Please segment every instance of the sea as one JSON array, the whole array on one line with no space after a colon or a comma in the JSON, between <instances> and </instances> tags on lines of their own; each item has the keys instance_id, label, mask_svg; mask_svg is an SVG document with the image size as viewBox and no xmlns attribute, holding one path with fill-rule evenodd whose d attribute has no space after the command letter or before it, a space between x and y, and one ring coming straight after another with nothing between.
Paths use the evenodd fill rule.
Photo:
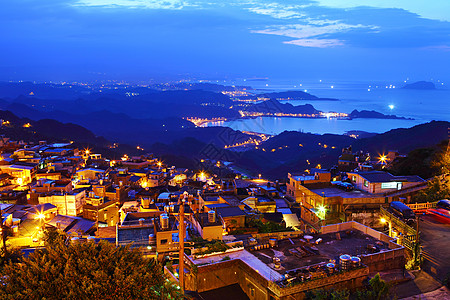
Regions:
<instances>
[{"instance_id":1,"label":"sea","mask_svg":"<svg viewBox=\"0 0 450 300\"><path fill-rule=\"evenodd\" d=\"M401 89L404 85L413 81L373 82L354 82L323 80L312 81L288 80L272 80L268 79L248 80L244 79L217 83L227 85L242 85L251 86L255 93L274 92L293 90L301 90L321 98L334 98L340 101L289 100L281 102L296 105L311 103L316 109L326 112L340 112L349 113L355 109L360 110L373 110L385 114L408 118L413 120L389 119L356 119L350 120L330 118L313 119L309 118L275 117L264 117L209 123L205 126L226 126L236 130L245 131L250 131L275 135L287 130L323 134L327 133L340 134L355 130L377 133L381 133L398 128L408 128L434 120L445 121L450 121L450 84L437 80L433 81L436 86L436 90L421 90Z\"/></svg>"}]
</instances>

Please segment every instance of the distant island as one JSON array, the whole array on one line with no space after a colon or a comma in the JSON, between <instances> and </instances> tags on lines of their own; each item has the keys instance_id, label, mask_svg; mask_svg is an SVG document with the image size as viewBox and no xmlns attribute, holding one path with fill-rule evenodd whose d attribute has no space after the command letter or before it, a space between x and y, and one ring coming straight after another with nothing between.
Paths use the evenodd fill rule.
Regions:
<instances>
[{"instance_id":1,"label":"distant island","mask_svg":"<svg viewBox=\"0 0 450 300\"><path fill-rule=\"evenodd\" d=\"M314 95L301 91L287 91L283 92L278 92L266 93L257 95L258 97L263 98L267 98L275 100L304 100L325 101L339 101L339 99L329 98L320 98Z\"/></svg>"},{"instance_id":2,"label":"distant island","mask_svg":"<svg viewBox=\"0 0 450 300\"><path fill-rule=\"evenodd\" d=\"M267 114L301 114L299 115L307 114L313 115L321 113L317 110L310 104L307 104L295 106L289 103L283 104L276 100L268 100L260 103L254 104L250 106L245 109L246 112L258 113Z\"/></svg>"},{"instance_id":3,"label":"distant island","mask_svg":"<svg viewBox=\"0 0 450 300\"><path fill-rule=\"evenodd\" d=\"M401 88L405 89L409 89L422 90L432 90L436 89L434 83L425 81L419 81L409 84L407 84Z\"/></svg>"},{"instance_id":4,"label":"distant island","mask_svg":"<svg viewBox=\"0 0 450 300\"><path fill-rule=\"evenodd\" d=\"M362 118L366 118L385 119L392 119L409 120L413 120L412 118L398 117L400 116L392 115L386 115L372 110L372 111L365 110L359 111L355 109L350 113L348 117L351 119Z\"/></svg>"}]
</instances>

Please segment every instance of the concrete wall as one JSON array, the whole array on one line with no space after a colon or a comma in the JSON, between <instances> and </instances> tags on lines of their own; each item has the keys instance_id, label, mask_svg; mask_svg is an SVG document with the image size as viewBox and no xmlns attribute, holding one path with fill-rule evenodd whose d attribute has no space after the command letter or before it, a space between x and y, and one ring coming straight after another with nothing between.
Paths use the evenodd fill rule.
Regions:
<instances>
[{"instance_id":1,"label":"concrete wall","mask_svg":"<svg viewBox=\"0 0 450 300\"><path fill-rule=\"evenodd\" d=\"M363 282L367 277L369 273L369 269L366 267L362 268L348 271L343 273L339 273L332 276L321 278L311 281L295 285L296 286L285 288L281 288L274 283L269 283L269 289L273 290L275 294L279 296L278 299L288 300L297 299L301 300L305 298L305 292L315 289L320 289L324 288L327 289L331 288L338 289L344 289L353 290L363 285Z\"/></svg>"},{"instance_id":2,"label":"concrete wall","mask_svg":"<svg viewBox=\"0 0 450 300\"><path fill-rule=\"evenodd\" d=\"M367 226L380 228L382 225L380 222L380 215L379 210L366 210L368 211L356 212L352 212L350 216L351 220L362 224Z\"/></svg>"},{"instance_id":3,"label":"concrete wall","mask_svg":"<svg viewBox=\"0 0 450 300\"><path fill-rule=\"evenodd\" d=\"M362 263L368 266L371 272L376 272L395 269L400 269L404 268L405 262L404 249L402 246L401 248L367 255L363 255L361 258Z\"/></svg>"},{"instance_id":4,"label":"concrete wall","mask_svg":"<svg viewBox=\"0 0 450 300\"><path fill-rule=\"evenodd\" d=\"M362 263L369 267L370 272L383 271L393 269L400 269L404 267L405 261L404 247L394 243L392 238L385 234L359 223L351 221L343 223L330 225L322 227L322 233L331 233L341 231L349 230L351 229L358 230L379 240L389 244L389 250L373 254L363 255L361 258Z\"/></svg>"}]
</instances>

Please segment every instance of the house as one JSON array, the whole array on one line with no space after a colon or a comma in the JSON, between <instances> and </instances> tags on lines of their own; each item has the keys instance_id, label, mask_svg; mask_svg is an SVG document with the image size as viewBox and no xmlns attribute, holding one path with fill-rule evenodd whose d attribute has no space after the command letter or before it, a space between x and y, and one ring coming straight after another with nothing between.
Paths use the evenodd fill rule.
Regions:
<instances>
[{"instance_id":1,"label":"house","mask_svg":"<svg viewBox=\"0 0 450 300\"><path fill-rule=\"evenodd\" d=\"M115 201L107 201L98 205L88 204L83 204L83 218L94 221L98 222L99 226L114 226L120 222L119 215L119 203Z\"/></svg>"},{"instance_id":2,"label":"house","mask_svg":"<svg viewBox=\"0 0 450 300\"><path fill-rule=\"evenodd\" d=\"M40 194L51 193L49 192L70 193L72 190L72 183L70 179L62 180L49 180L41 178L35 182L30 186L30 204L38 203L38 198Z\"/></svg>"},{"instance_id":3,"label":"house","mask_svg":"<svg viewBox=\"0 0 450 300\"><path fill-rule=\"evenodd\" d=\"M32 182L34 178L35 174L37 170L37 164L26 164L28 165L20 164L12 164L14 165L0 166L2 173L6 173L12 176L14 178L11 180L13 184L18 184L16 185L24 186Z\"/></svg>"},{"instance_id":4,"label":"house","mask_svg":"<svg viewBox=\"0 0 450 300\"><path fill-rule=\"evenodd\" d=\"M81 180L86 179L95 180L99 178L104 176L106 172L106 170L93 168L85 168L87 169L78 170L76 173L77 177Z\"/></svg>"},{"instance_id":5,"label":"house","mask_svg":"<svg viewBox=\"0 0 450 300\"><path fill-rule=\"evenodd\" d=\"M25 211L32 213L38 216L38 218L48 221L54 218L57 214L57 208L55 205L48 203L43 203L45 204L41 204L35 205L29 208L26 208Z\"/></svg>"},{"instance_id":6,"label":"house","mask_svg":"<svg viewBox=\"0 0 450 300\"><path fill-rule=\"evenodd\" d=\"M296 200L300 198L302 194L299 187L306 184L313 184L331 182L331 173L328 171L320 169L312 169L310 174L302 174L288 173L287 190L287 195L291 198Z\"/></svg>"},{"instance_id":7,"label":"house","mask_svg":"<svg viewBox=\"0 0 450 300\"><path fill-rule=\"evenodd\" d=\"M190 218L192 224L197 230L200 234L203 239L208 240L222 240L223 232L223 226L220 218L216 215L215 211L212 210L207 213L197 213L192 215L192 218Z\"/></svg>"},{"instance_id":8,"label":"house","mask_svg":"<svg viewBox=\"0 0 450 300\"><path fill-rule=\"evenodd\" d=\"M85 190L75 190L68 193L64 192L52 192L44 194L39 195L38 200L40 204L50 203L57 207L58 214L72 216L76 216L81 214L85 200L86 195Z\"/></svg>"},{"instance_id":9,"label":"house","mask_svg":"<svg viewBox=\"0 0 450 300\"><path fill-rule=\"evenodd\" d=\"M250 207L254 210L256 210L261 213L275 213L276 211L276 201L272 199L262 196L250 196L240 202Z\"/></svg>"},{"instance_id":10,"label":"house","mask_svg":"<svg viewBox=\"0 0 450 300\"><path fill-rule=\"evenodd\" d=\"M395 176L387 172L379 171L370 171L368 172L347 172L347 176L351 181L354 186L359 190L367 192L371 194L378 194L390 192L404 189L408 187L413 186L425 182L425 180L418 176Z\"/></svg>"},{"instance_id":11,"label":"house","mask_svg":"<svg viewBox=\"0 0 450 300\"><path fill-rule=\"evenodd\" d=\"M230 206L228 207L217 207L215 210L218 216L220 216L223 220L228 231L237 228L241 228L245 227L245 224L246 214L243 210L238 207L234 207Z\"/></svg>"},{"instance_id":12,"label":"house","mask_svg":"<svg viewBox=\"0 0 450 300\"><path fill-rule=\"evenodd\" d=\"M89 235L95 232L96 229L95 222L81 218L81 217L70 216L58 214L53 219L46 223L46 224L69 234L85 235Z\"/></svg>"},{"instance_id":13,"label":"house","mask_svg":"<svg viewBox=\"0 0 450 300\"><path fill-rule=\"evenodd\" d=\"M342 153L340 157L339 155L338 162L338 169L341 171L350 171L355 169L362 165L367 165L365 164L370 163L370 157L369 153L365 153L361 151L354 153L352 151L352 147L350 146L342 149Z\"/></svg>"}]
</instances>

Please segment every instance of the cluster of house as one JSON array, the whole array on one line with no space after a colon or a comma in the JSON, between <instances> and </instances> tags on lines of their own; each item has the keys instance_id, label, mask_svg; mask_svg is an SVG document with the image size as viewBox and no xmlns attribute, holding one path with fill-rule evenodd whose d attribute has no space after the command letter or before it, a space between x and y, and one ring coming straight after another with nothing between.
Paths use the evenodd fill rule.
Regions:
<instances>
[{"instance_id":1,"label":"cluster of house","mask_svg":"<svg viewBox=\"0 0 450 300\"><path fill-rule=\"evenodd\" d=\"M396 244L389 237L366 226L376 227L380 207L398 199L406 201L411 194L426 186L426 182L418 176L395 176L385 172L360 168L335 175L327 170L313 169L307 174L288 174L286 189L264 179L221 178L215 175L167 166L152 154L110 160L87 149L78 149L70 143L50 144L44 141L37 144L11 141L2 136L0 147L2 154L0 162L0 202L2 229L8 231L7 243L21 248L42 246L44 229L50 227L65 232L71 240L88 239L105 239L118 245L130 244L141 249L145 255L156 257L178 257L180 247L180 237L184 238L183 246L192 252L186 258L185 271L172 272L166 271L173 281L181 280L179 273L187 274L182 287L201 293L236 285L251 299L287 299L294 294L300 295L318 284L303 284L313 278L322 278L324 286L331 281L337 284L345 282L352 288L360 285L369 272L397 268L404 263L403 247ZM363 264L343 275L339 272L345 267L336 263L336 246L342 247L341 252L359 256ZM195 244L207 245L208 241L223 243L228 250L224 253L209 256L208 249L198 250ZM268 223L277 224L279 232L261 232L258 227L248 228L255 219L261 224ZM364 244L360 244L361 235L366 235ZM336 264L327 267L324 262ZM371 256L381 251L383 255Z\"/></svg>"},{"instance_id":2,"label":"cluster of house","mask_svg":"<svg viewBox=\"0 0 450 300\"><path fill-rule=\"evenodd\" d=\"M120 244L133 242L135 246L149 244L149 236L154 236L157 242L152 252L164 253L177 250L177 232L179 224L177 217L183 198L187 225L187 236L211 240L222 240L225 234L245 230L247 218L256 218L264 222L271 221L283 226L298 226L300 213L289 208L284 199L280 198L276 185L263 180L245 180L238 178L225 178L167 166L151 154L134 157L123 156L120 160L110 160L87 149L78 149L70 143L49 144L43 141L36 144L10 141L3 136L2 157L0 164L0 198L3 223L10 229L8 243L22 247L32 247L41 245L44 227L53 227L65 232L76 238L91 236L108 239Z\"/></svg>"},{"instance_id":3,"label":"cluster of house","mask_svg":"<svg viewBox=\"0 0 450 300\"><path fill-rule=\"evenodd\" d=\"M410 203L413 195L419 191L427 187L427 181L417 175L403 176L395 176L383 170L397 158L402 156L396 151L389 151L387 155L382 155L375 160L371 159L370 155L361 151L354 153L351 147L343 149L336 169L332 170L312 169L305 173L289 173L287 184L287 199L300 206L302 222L312 226L323 224L331 224L353 220L375 228L380 227L379 218L380 206L388 206L390 202L395 201Z\"/></svg>"}]
</instances>

